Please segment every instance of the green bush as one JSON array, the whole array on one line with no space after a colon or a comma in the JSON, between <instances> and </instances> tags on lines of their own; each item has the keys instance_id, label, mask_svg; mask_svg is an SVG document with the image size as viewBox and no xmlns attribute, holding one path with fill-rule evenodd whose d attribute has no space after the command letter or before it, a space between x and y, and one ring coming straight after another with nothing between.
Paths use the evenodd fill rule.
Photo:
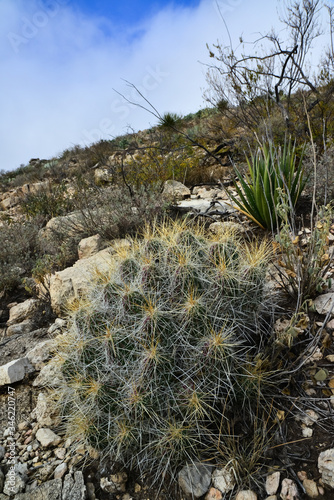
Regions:
<instances>
[{"instance_id":1,"label":"green bush","mask_svg":"<svg viewBox=\"0 0 334 500\"><path fill-rule=\"evenodd\" d=\"M133 240L130 248L121 248L111 262L109 275L98 276L87 292L87 296L69 305L69 328L64 339L60 341L54 363L60 364L64 378L54 394L63 413L69 436L82 439L101 450L102 454L129 466L137 467L142 473L150 471L160 481L169 473L173 475L178 464L194 460L206 453L212 458L212 442L218 442L223 420L245 411L247 416L240 417L251 425L258 412L258 398L269 372L261 353L262 340L271 334L258 331L266 296L264 288L269 251L266 242L256 246L241 243L229 225L219 236L206 236L202 229L182 223L166 223L145 231L143 240Z\"/></svg>"},{"instance_id":2,"label":"green bush","mask_svg":"<svg viewBox=\"0 0 334 500\"><path fill-rule=\"evenodd\" d=\"M269 229L276 229L280 222L280 218L277 212L277 208L281 201L281 191L287 195L291 212L293 210L305 185L304 172L302 165L302 156L300 159L298 165L296 165L296 151L290 140L289 143L285 143L283 148L274 148L273 144L259 148L256 155L252 155L250 160L247 157L248 173L245 180L237 168L234 168L241 186L235 185L239 198L232 196L237 208L260 226Z\"/></svg>"}]
</instances>

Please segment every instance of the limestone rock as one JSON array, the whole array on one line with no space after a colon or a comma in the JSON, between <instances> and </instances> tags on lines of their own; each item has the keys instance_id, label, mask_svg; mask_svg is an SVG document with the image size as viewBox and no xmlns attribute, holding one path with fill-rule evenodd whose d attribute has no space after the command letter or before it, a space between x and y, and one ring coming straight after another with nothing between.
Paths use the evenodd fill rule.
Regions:
<instances>
[{"instance_id":1,"label":"limestone rock","mask_svg":"<svg viewBox=\"0 0 334 500\"><path fill-rule=\"evenodd\" d=\"M5 480L3 489L3 493L8 496L12 495L16 495L24 490L27 479L27 466L25 463L24 465L19 463L13 466L11 466L5 477Z\"/></svg>"},{"instance_id":2,"label":"limestone rock","mask_svg":"<svg viewBox=\"0 0 334 500\"><path fill-rule=\"evenodd\" d=\"M180 182L173 180L168 180L164 183L163 196L169 197L181 200L185 198L189 198L191 194L190 190L183 184Z\"/></svg>"},{"instance_id":3,"label":"limestone rock","mask_svg":"<svg viewBox=\"0 0 334 500\"><path fill-rule=\"evenodd\" d=\"M1 201L0 204L2 210L7 210L15 206L20 202L20 198L17 196L13 194L14 195L11 195Z\"/></svg>"},{"instance_id":4,"label":"limestone rock","mask_svg":"<svg viewBox=\"0 0 334 500\"><path fill-rule=\"evenodd\" d=\"M78 247L78 255L79 259L83 259L89 257L96 254L106 246L106 242L103 239L99 234L86 238L83 239L79 242Z\"/></svg>"},{"instance_id":5,"label":"limestone rock","mask_svg":"<svg viewBox=\"0 0 334 500\"><path fill-rule=\"evenodd\" d=\"M113 181L113 175L110 169L101 167L94 169L94 180L97 185L114 182Z\"/></svg>"},{"instance_id":6,"label":"limestone rock","mask_svg":"<svg viewBox=\"0 0 334 500\"><path fill-rule=\"evenodd\" d=\"M51 339L37 344L37 345L26 354L26 356L30 363L34 366L35 370L41 370L45 365L45 363L50 356L51 352L55 345L55 341Z\"/></svg>"},{"instance_id":7,"label":"limestone rock","mask_svg":"<svg viewBox=\"0 0 334 500\"><path fill-rule=\"evenodd\" d=\"M27 373L31 373L35 370L27 358L21 358L12 361L0 367L0 386L8 384L12 384L19 381L23 380Z\"/></svg>"},{"instance_id":8,"label":"limestone rock","mask_svg":"<svg viewBox=\"0 0 334 500\"><path fill-rule=\"evenodd\" d=\"M66 320L65 320L61 318L56 318L55 322L48 328L48 333L51 335L55 333L56 332L60 332L66 325Z\"/></svg>"},{"instance_id":9,"label":"limestone rock","mask_svg":"<svg viewBox=\"0 0 334 500\"><path fill-rule=\"evenodd\" d=\"M33 415L36 419L38 423L41 427L47 427L59 424L60 418L58 415L54 415L52 407L46 397L44 393L38 393L37 404L33 411Z\"/></svg>"},{"instance_id":10,"label":"limestone rock","mask_svg":"<svg viewBox=\"0 0 334 500\"><path fill-rule=\"evenodd\" d=\"M11 307L9 315L9 319L7 323L8 326L16 324L21 322L33 316L38 306L39 302L37 299L30 298L23 302L18 304L15 306Z\"/></svg>"},{"instance_id":11,"label":"limestone rock","mask_svg":"<svg viewBox=\"0 0 334 500\"><path fill-rule=\"evenodd\" d=\"M87 493L82 472L80 471L74 473L74 479L71 474L67 474L64 479L63 487L62 500L85 500Z\"/></svg>"},{"instance_id":12,"label":"limestone rock","mask_svg":"<svg viewBox=\"0 0 334 500\"><path fill-rule=\"evenodd\" d=\"M50 289L51 305L53 310L57 315L62 316L64 313L64 309L68 301L78 298L84 293L87 288L87 284L96 270L101 273L108 273L110 267L110 263L112 250L107 248L88 258L77 261L73 266L58 272L51 276L50 281Z\"/></svg>"},{"instance_id":13,"label":"limestone rock","mask_svg":"<svg viewBox=\"0 0 334 500\"><path fill-rule=\"evenodd\" d=\"M61 441L61 437L54 433L51 429L45 428L39 428L36 434L36 439L40 442L43 447L47 447L51 445L53 446L57 446Z\"/></svg>"},{"instance_id":14,"label":"limestone rock","mask_svg":"<svg viewBox=\"0 0 334 500\"><path fill-rule=\"evenodd\" d=\"M280 497L283 500L297 500L298 498L298 491L295 482L290 479L285 478L282 482Z\"/></svg>"},{"instance_id":15,"label":"limestone rock","mask_svg":"<svg viewBox=\"0 0 334 500\"><path fill-rule=\"evenodd\" d=\"M188 465L182 468L178 476L178 482L180 487L185 494L191 496L191 498L198 498L205 494L208 490L210 485L211 479L211 467L203 464L198 464Z\"/></svg>"},{"instance_id":16,"label":"limestone rock","mask_svg":"<svg viewBox=\"0 0 334 500\"><path fill-rule=\"evenodd\" d=\"M6 335L7 337L15 335L24 335L34 330L34 325L33 321L27 319L17 324L14 324L8 327L6 331Z\"/></svg>"},{"instance_id":17,"label":"limestone rock","mask_svg":"<svg viewBox=\"0 0 334 500\"><path fill-rule=\"evenodd\" d=\"M268 495L272 495L276 494L277 491L280 483L280 472L277 471L267 476L266 480L265 489L266 487L266 492Z\"/></svg>"},{"instance_id":18,"label":"limestone rock","mask_svg":"<svg viewBox=\"0 0 334 500\"><path fill-rule=\"evenodd\" d=\"M68 467L66 462L63 462L56 467L54 471L54 478L56 479L60 478L60 479L64 476L67 471Z\"/></svg>"},{"instance_id":19,"label":"limestone rock","mask_svg":"<svg viewBox=\"0 0 334 500\"><path fill-rule=\"evenodd\" d=\"M322 479L324 483L334 489L334 447L323 452L321 452L318 458L318 467L319 471L322 475Z\"/></svg>"},{"instance_id":20,"label":"limestone rock","mask_svg":"<svg viewBox=\"0 0 334 500\"><path fill-rule=\"evenodd\" d=\"M235 500L257 500L257 496L256 493L251 490L243 490L239 492L238 493L235 498Z\"/></svg>"},{"instance_id":21,"label":"limestone rock","mask_svg":"<svg viewBox=\"0 0 334 500\"><path fill-rule=\"evenodd\" d=\"M56 387L60 384L63 377L61 367L56 365L52 363L49 363L42 368L39 374L33 382L33 387Z\"/></svg>"},{"instance_id":22,"label":"limestone rock","mask_svg":"<svg viewBox=\"0 0 334 500\"><path fill-rule=\"evenodd\" d=\"M328 314L330 311L332 316L334 316L334 293L326 293L317 297L313 302L315 308L318 313L324 315Z\"/></svg>"},{"instance_id":23,"label":"limestone rock","mask_svg":"<svg viewBox=\"0 0 334 500\"><path fill-rule=\"evenodd\" d=\"M227 493L233 489L236 483L235 477L234 477L232 469L227 466L222 469L217 469L213 472L212 479L214 487L218 489L223 493Z\"/></svg>"},{"instance_id":24,"label":"limestone rock","mask_svg":"<svg viewBox=\"0 0 334 500\"><path fill-rule=\"evenodd\" d=\"M15 500L62 500L62 483L61 479L56 479L45 482L42 485L31 491L17 495L15 496Z\"/></svg>"}]
</instances>

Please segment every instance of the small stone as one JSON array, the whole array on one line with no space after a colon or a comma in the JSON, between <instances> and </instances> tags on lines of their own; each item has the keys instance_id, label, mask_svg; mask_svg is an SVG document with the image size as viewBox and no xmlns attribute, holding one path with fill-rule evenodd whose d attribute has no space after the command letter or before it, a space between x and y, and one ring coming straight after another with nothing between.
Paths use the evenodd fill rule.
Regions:
<instances>
[{"instance_id":1,"label":"small stone","mask_svg":"<svg viewBox=\"0 0 334 500\"><path fill-rule=\"evenodd\" d=\"M127 475L125 472L121 472L116 474L111 475L108 477L102 477L100 481L100 485L103 490L108 492L109 493L125 492L126 489Z\"/></svg>"},{"instance_id":2,"label":"small stone","mask_svg":"<svg viewBox=\"0 0 334 500\"><path fill-rule=\"evenodd\" d=\"M317 485L315 481L314 480L306 479L303 481L303 485L305 489L307 495L311 498L317 498L319 495L319 493Z\"/></svg>"},{"instance_id":3,"label":"small stone","mask_svg":"<svg viewBox=\"0 0 334 500\"><path fill-rule=\"evenodd\" d=\"M182 468L178 475L178 479L179 485L183 492L187 495L191 495L195 498L198 498L204 495L208 490L210 485L211 479L211 467L203 464L197 463L199 464L188 465Z\"/></svg>"},{"instance_id":4,"label":"small stone","mask_svg":"<svg viewBox=\"0 0 334 500\"><path fill-rule=\"evenodd\" d=\"M213 486L218 489L223 493L226 493L234 488L236 481L231 468L227 466L222 469L217 469L213 472L212 477Z\"/></svg>"},{"instance_id":5,"label":"small stone","mask_svg":"<svg viewBox=\"0 0 334 500\"><path fill-rule=\"evenodd\" d=\"M267 496L265 500L278 500L277 496L276 495L272 495L268 497Z\"/></svg>"},{"instance_id":6,"label":"small stone","mask_svg":"<svg viewBox=\"0 0 334 500\"><path fill-rule=\"evenodd\" d=\"M190 191L185 185L178 181L172 180L168 180L164 182L163 196L173 197L171 198L179 199L190 198L191 193Z\"/></svg>"},{"instance_id":7,"label":"small stone","mask_svg":"<svg viewBox=\"0 0 334 500\"><path fill-rule=\"evenodd\" d=\"M296 418L297 421L301 421L305 426L312 426L319 418L319 416L315 411L311 410L306 410L305 413L297 415Z\"/></svg>"},{"instance_id":8,"label":"small stone","mask_svg":"<svg viewBox=\"0 0 334 500\"><path fill-rule=\"evenodd\" d=\"M303 481L306 479L307 479L307 475L306 471L300 471L296 473L298 474L297 475L300 480Z\"/></svg>"},{"instance_id":9,"label":"small stone","mask_svg":"<svg viewBox=\"0 0 334 500\"><path fill-rule=\"evenodd\" d=\"M33 322L31 320L27 319L17 324L14 324L8 327L6 331L6 336L9 337L15 335L25 335L33 330L34 326Z\"/></svg>"},{"instance_id":10,"label":"small stone","mask_svg":"<svg viewBox=\"0 0 334 500\"><path fill-rule=\"evenodd\" d=\"M25 481L18 472L11 468L6 475L5 480L3 491L4 494L9 496L18 494L19 493L23 491L25 487Z\"/></svg>"},{"instance_id":11,"label":"small stone","mask_svg":"<svg viewBox=\"0 0 334 500\"><path fill-rule=\"evenodd\" d=\"M25 421L21 422L20 422L17 427L19 431L21 431L25 430L29 428L29 423Z\"/></svg>"},{"instance_id":12,"label":"small stone","mask_svg":"<svg viewBox=\"0 0 334 500\"><path fill-rule=\"evenodd\" d=\"M277 491L280 483L280 473L281 472L277 471L267 476L266 480L265 489L266 487L266 492L268 495L272 495L276 494Z\"/></svg>"},{"instance_id":13,"label":"small stone","mask_svg":"<svg viewBox=\"0 0 334 500\"><path fill-rule=\"evenodd\" d=\"M54 471L54 478L57 479L61 478L60 479L64 476L67 471L68 468L67 463L62 463L58 465Z\"/></svg>"},{"instance_id":14,"label":"small stone","mask_svg":"<svg viewBox=\"0 0 334 500\"><path fill-rule=\"evenodd\" d=\"M320 453L318 460L318 467L319 471L322 475L322 480L324 484L334 488L334 448L332 448Z\"/></svg>"},{"instance_id":15,"label":"small stone","mask_svg":"<svg viewBox=\"0 0 334 500\"><path fill-rule=\"evenodd\" d=\"M302 433L303 437L308 438L308 437L312 437L313 433L313 432L312 428L308 427L303 425L302 428Z\"/></svg>"},{"instance_id":16,"label":"small stone","mask_svg":"<svg viewBox=\"0 0 334 500\"><path fill-rule=\"evenodd\" d=\"M61 441L61 437L56 434L51 430L47 428L42 428L37 431L36 436L37 440L40 442L43 447L47 447L51 445L53 446L57 446Z\"/></svg>"},{"instance_id":17,"label":"small stone","mask_svg":"<svg viewBox=\"0 0 334 500\"><path fill-rule=\"evenodd\" d=\"M334 364L334 355L327 355L325 359L329 361L329 362L333 362Z\"/></svg>"},{"instance_id":18,"label":"small stone","mask_svg":"<svg viewBox=\"0 0 334 500\"><path fill-rule=\"evenodd\" d=\"M29 362L27 358L21 358L12 361L6 364L7 365L0 366L0 386L14 383L23 380L27 373L31 373L35 370Z\"/></svg>"},{"instance_id":19,"label":"small stone","mask_svg":"<svg viewBox=\"0 0 334 500\"><path fill-rule=\"evenodd\" d=\"M39 303L40 302L36 299L31 298L10 308L9 320L7 322L8 326L19 323L26 319L30 317L35 313Z\"/></svg>"},{"instance_id":20,"label":"small stone","mask_svg":"<svg viewBox=\"0 0 334 500\"><path fill-rule=\"evenodd\" d=\"M334 319L330 320L326 325L326 328L333 329L334 331Z\"/></svg>"},{"instance_id":21,"label":"small stone","mask_svg":"<svg viewBox=\"0 0 334 500\"><path fill-rule=\"evenodd\" d=\"M134 490L135 493L139 493L140 492L142 488L140 487L142 486L137 483L135 483Z\"/></svg>"},{"instance_id":22,"label":"small stone","mask_svg":"<svg viewBox=\"0 0 334 500\"><path fill-rule=\"evenodd\" d=\"M222 494L218 489L211 487L207 494L206 493L205 500L222 500Z\"/></svg>"},{"instance_id":23,"label":"small stone","mask_svg":"<svg viewBox=\"0 0 334 500\"><path fill-rule=\"evenodd\" d=\"M241 491L236 495L235 500L257 500L257 496L256 493L251 490L245 490Z\"/></svg>"},{"instance_id":24,"label":"small stone","mask_svg":"<svg viewBox=\"0 0 334 500\"><path fill-rule=\"evenodd\" d=\"M61 460L64 460L65 458L66 453L66 449L64 448L56 448L58 449L54 450L54 453L57 458Z\"/></svg>"},{"instance_id":25,"label":"small stone","mask_svg":"<svg viewBox=\"0 0 334 500\"><path fill-rule=\"evenodd\" d=\"M35 370L40 371L45 365L45 363L51 355L51 351L55 348L55 341L51 339L39 343L32 349L26 354L26 356L31 364L34 366Z\"/></svg>"},{"instance_id":26,"label":"small stone","mask_svg":"<svg viewBox=\"0 0 334 500\"><path fill-rule=\"evenodd\" d=\"M334 293L324 293L326 294L319 295L313 302L315 308L318 314L326 315L330 313L333 317L334 313Z\"/></svg>"},{"instance_id":27,"label":"small stone","mask_svg":"<svg viewBox=\"0 0 334 500\"><path fill-rule=\"evenodd\" d=\"M125 493L127 494L123 495L122 500L132 500L132 498L130 494L129 493Z\"/></svg>"},{"instance_id":28,"label":"small stone","mask_svg":"<svg viewBox=\"0 0 334 500\"><path fill-rule=\"evenodd\" d=\"M298 498L298 491L295 482L290 479L285 478L282 482L282 484L280 496L282 500L297 500Z\"/></svg>"}]
</instances>

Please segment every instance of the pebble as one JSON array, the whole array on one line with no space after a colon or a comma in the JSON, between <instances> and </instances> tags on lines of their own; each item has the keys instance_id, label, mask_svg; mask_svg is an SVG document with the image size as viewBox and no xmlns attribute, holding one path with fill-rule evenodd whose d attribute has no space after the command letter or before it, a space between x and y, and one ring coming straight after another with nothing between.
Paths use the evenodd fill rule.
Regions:
<instances>
[{"instance_id":1,"label":"pebble","mask_svg":"<svg viewBox=\"0 0 334 500\"><path fill-rule=\"evenodd\" d=\"M280 473L281 472L277 471L267 476L266 480L265 489L266 487L266 492L268 495L272 495L276 494L277 491L280 483Z\"/></svg>"},{"instance_id":2,"label":"pebble","mask_svg":"<svg viewBox=\"0 0 334 500\"><path fill-rule=\"evenodd\" d=\"M256 493L251 490L242 490L244 491L240 491L235 498L235 500L257 500L257 496Z\"/></svg>"},{"instance_id":3,"label":"pebble","mask_svg":"<svg viewBox=\"0 0 334 500\"><path fill-rule=\"evenodd\" d=\"M57 479L61 478L60 479L64 476L68 469L67 463L61 463L55 468L54 473L54 478Z\"/></svg>"},{"instance_id":4,"label":"pebble","mask_svg":"<svg viewBox=\"0 0 334 500\"><path fill-rule=\"evenodd\" d=\"M218 489L211 487L207 494L206 493L205 500L222 500L223 497L221 492Z\"/></svg>"},{"instance_id":5,"label":"pebble","mask_svg":"<svg viewBox=\"0 0 334 500\"><path fill-rule=\"evenodd\" d=\"M298 498L298 490L296 485L294 481L290 479L285 478L282 482L282 484L280 496L282 500L297 500Z\"/></svg>"},{"instance_id":6,"label":"pebble","mask_svg":"<svg viewBox=\"0 0 334 500\"><path fill-rule=\"evenodd\" d=\"M319 495L319 493L317 485L315 481L314 480L306 479L303 481L303 485L305 489L307 495L311 498L317 498Z\"/></svg>"}]
</instances>

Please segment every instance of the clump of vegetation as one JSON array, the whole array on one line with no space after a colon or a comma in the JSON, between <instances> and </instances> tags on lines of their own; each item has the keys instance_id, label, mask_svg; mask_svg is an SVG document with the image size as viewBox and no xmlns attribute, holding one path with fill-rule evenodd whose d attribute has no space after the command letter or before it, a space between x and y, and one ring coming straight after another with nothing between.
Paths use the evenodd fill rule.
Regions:
<instances>
[{"instance_id":1,"label":"clump of vegetation","mask_svg":"<svg viewBox=\"0 0 334 500\"><path fill-rule=\"evenodd\" d=\"M239 198L231 196L237 208L264 229L265 228L273 230L277 228L281 220L277 208L280 203L284 193L288 201L287 207L292 213L305 185L304 170L302 166L302 155L296 166L296 155L295 146L290 142L286 142L282 148L275 148L272 143L269 146L263 145L258 149L256 155L252 155L250 160L247 157L248 171L245 179L236 167L234 168L241 186L235 184Z\"/></svg>"},{"instance_id":2,"label":"clump of vegetation","mask_svg":"<svg viewBox=\"0 0 334 500\"><path fill-rule=\"evenodd\" d=\"M59 184L53 184L49 182L48 186L35 193L27 194L21 203L21 207L22 211L29 219L38 216L42 216L46 221L54 217L64 215L73 209L73 204L67 192L67 185L63 182Z\"/></svg>"},{"instance_id":3,"label":"clump of vegetation","mask_svg":"<svg viewBox=\"0 0 334 500\"><path fill-rule=\"evenodd\" d=\"M32 222L18 222L9 221L2 223L0 230L0 291L7 292L13 291L18 285L22 284L24 278L30 275L31 271L36 259L37 250L37 237L39 226Z\"/></svg>"},{"instance_id":4,"label":"clump of vegetation","mask_svg":"<svg viewBox=\"0 0 334 500\"><path fill-rule=\"evenodd\" d=\"M267 242L256 245L241 243L229 225L217 236L206 236L203 229L183 223L165 223L145 230L143 239L133 240L129 249L122 248L111 263L109 275L99 276L87 292L87 296L69 306L69 326L65 342L61 341L54 362L61 365L63 380L55 394L64 416L68 434L84 440L115 460L144 472L150 471L157 481L174 474L177 465L205 456L212 457L212 442L217 443L225 421L236 418L252 426L261 405L263 411L270 406L266 397L262 397L272 369L263 350L265 339L269 345L270 330L262 331L260 327L266 301L265 278L270 251Z\"/></svg>"},{"instance_id":5,"label":"clump of vegetation","mask_svg":"<svg viewBox=\"0 0 334 500\"><path fill-rule=\"evenodd\" d=\"M278 262L279 280L284 289L297 303L297 310L301 307L306 300L314 298L318 294L326 290L330 285L330 281L327 277L327 273L330 267L332 259L329 250L329 244L328 235L333 219L333 209L331 205L326 206L321 208L316 216L311 229L303 229L299 231L290 222L288 215L289 208L287 203L283 204L279 208L283 222L282 226L275 237L276 243L276 253L278 258Z\"/></svg>"}]
</instances>

